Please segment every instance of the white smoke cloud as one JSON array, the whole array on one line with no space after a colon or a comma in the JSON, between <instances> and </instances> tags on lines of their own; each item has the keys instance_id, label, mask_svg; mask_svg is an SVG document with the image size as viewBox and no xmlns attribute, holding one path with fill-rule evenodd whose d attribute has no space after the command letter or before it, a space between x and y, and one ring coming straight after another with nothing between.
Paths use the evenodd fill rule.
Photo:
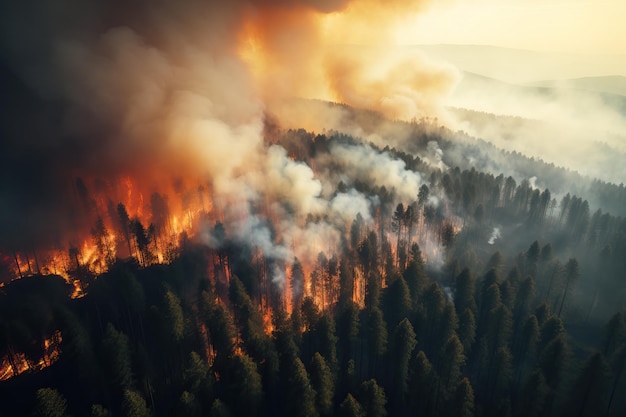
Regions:
<instances>
[{"instance_id":1,"label":"white smoke cloud","mask_svg":"<svg viewBox=\"0 0 626 417\"><path fill-rule=\"evenodd\" d=\"M360 213L366 223L371 222L372 206L373 206L372 201L361 193L351 188L347 193L338 193L330 202L330 211L333 217L338 219L341 223L346 224L356 218Z\"/></svg>"},{"instance_id":2,"label":"white smoke cloud","mask_svg":"<svg viewBox=\"0 0 626 417\"><path fill-rule=\"evenodd\" d=\"M389 190L394 190L402 201L414 201L417 195L417 191L423 182L421 175L413 171L406 169L406 165L403 160L393 158L386 152L381 153L364 144L354 145L333 144L330 149L333 164L340 164L342 174L352 182L357 180L380 187L384 186Z\"/></svg>"},{"instance_id":3,"label":"white smoke cloud","mask_svg":"<svg viewBox=\"0 0 626 417\"><path fill-rule=\"evenodd\" d=\"M501 238L501 231L499 227L494 227L492 231L491 235L488 241L489 246L490 245L494 245L496 241L496 240Z\"/></svg>"},{"instance_id":4,"label":"white smoke cloud","mask_svg":"<svg viewBox=\"0 0 626 417\"><path fill-rule=\"evenodd\" d=\"M422 155L422 159L427 163L432 166L438 168L443 171L448 169L448 166L443 162L443 158L444 154L437 141L428 141L427 146L426 154Z\"/></svg>"}]
</instances>

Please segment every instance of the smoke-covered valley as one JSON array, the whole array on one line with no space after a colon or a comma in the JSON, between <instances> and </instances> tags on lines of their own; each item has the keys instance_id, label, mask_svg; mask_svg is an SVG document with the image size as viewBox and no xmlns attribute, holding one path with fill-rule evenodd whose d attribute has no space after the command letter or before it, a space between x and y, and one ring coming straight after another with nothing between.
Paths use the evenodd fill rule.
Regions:
<instances>
[{"instance_id":1,"label":"smoke-covered valley","mask_svg":"<svg viewBox=\"0 0 626 417\"><path fill-rule=\"evenodd\" d=\"M626 155L626 66L622 55L583 55L535 52L511 49L456 45L435 45L416 48L454 65L463 73L447 103L453 110L456 120L455 127L493 143L504 150L515 151L559 165L587 176L621 184L626 178L623 161Z\"/></svg>"}]
</instances>

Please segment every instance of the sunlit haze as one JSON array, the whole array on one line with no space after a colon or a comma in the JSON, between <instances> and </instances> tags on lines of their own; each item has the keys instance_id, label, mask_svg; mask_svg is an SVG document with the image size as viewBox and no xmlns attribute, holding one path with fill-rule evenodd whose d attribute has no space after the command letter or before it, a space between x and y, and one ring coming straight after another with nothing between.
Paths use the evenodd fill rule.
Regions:
<instances>
[{"instance_id":1,"label":"sunlit haze","mask_svg":"<svg viewBox=\"0 0 626 417\"><path fill-rule=\"evenodd\" d=\"M417 16L398 32L398 39L403 43L436 44L442 43L455 44L471 44L492 45L534 50L586 53L626 54L626 48L626 27L623 20L626 15L626 2L618 0L560 0L538 1L507 0L503 1L485 0L441 2L432 6L429 10Z\"/></svg>"}]
</instances>

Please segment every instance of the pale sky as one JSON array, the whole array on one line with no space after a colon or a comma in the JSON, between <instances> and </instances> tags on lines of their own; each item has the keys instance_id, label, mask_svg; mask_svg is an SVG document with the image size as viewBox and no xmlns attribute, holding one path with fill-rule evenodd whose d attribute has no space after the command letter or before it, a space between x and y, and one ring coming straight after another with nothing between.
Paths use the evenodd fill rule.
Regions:
<instances>
[{"instance_id":1,"label":"pale sky","mask_svg":"<svg viewBox=\"0 0 626 417\"><path fill-rule=\"evenodd\" d=\"M409 44L471 44L490 45L542 51L588 53L626 54L626 0L446 0L439 0L426 11L411 19L406 26L398 28L397 37L399 42Z\"/></svg>"}]
</instances>

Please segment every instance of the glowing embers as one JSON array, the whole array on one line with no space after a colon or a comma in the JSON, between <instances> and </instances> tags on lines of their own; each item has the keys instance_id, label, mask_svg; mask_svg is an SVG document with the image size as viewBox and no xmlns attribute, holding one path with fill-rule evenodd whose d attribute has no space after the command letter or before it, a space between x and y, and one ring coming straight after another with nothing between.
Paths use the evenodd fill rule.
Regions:
<instances>
[{"instance_id":1,"label":"glowing embers","mask_svg":"<svg viewBox=\"0 0 626 417\"><path fill-rule=\"evenodd\" d=\"M39 371L53 364L59 359L61 352L60 348L62 340L62 336L61 332L57 330L50 337L43 340L42 346L42 354L40 358L34 359L21 352L15 352L11 346L8 346L6 355L0 359L0 381L8 379L26 372Z\"/></svg>"}]
</instances>

